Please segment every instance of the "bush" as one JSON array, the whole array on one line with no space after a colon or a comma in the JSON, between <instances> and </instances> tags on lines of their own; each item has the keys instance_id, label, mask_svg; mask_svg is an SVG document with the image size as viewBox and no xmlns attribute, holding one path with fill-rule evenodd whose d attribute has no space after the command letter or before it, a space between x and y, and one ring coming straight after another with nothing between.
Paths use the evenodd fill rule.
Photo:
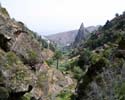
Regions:
<instances>
[{"instance_id":1,"label":"bush","mask_svg":"<svg viewBox=\"0 0 125 100\"><path fill-rule=\"evenodd\" d=\"M115 95L118 100L125 100L125 82L124 82L120 85L122 86L117 86L116 89L116 94Z\"/></svg>"},{"instance_id":2,"label":"bush","mask_svg":"<svg viewBox=\"0 0 125 100\"><path fill-rule=\"evenodd\" d=\"M82 68L84 71L84 65L85 65L89 64L91 52L87 49L84 49L80 57L79 58L78 63L78 67L79 65L81 69Z\"/></svg>"},{"instance_id":3,"label":"bush","mask_svg":"<svg viewBox=\"0 0 125 100\"><path fill-rule=\"evenodd\" d=\"M112 56L112 52L113 52L112 48L107 48L109 49L105 49L103 53L103 56L107 58L110 58Z\"/></svg>"},{"instance_id":4,"label":"bush","mask_svg":"<svg viewBox=\"0 0 125 100\"><path fill-rule=\"evenodd\" d=\"M26 77L26 72L22 70L16 70L15 75L16 80L23 81L24 81L25 75Z\"/></svg>"},{"instance_id":5,"label":"bush","mask_svg":"<svg viewBox=\"0 0 125 100\"><path fill-rule=\"evenodd\" d=\"M78 80L79 80L84 73L82 69L78 66L75 66L73 70L74 78Z\"/></svg>"},{"instance_id":6,"label":"bush","mask_svg":"<svg viewBox=\"0 0 125 100\"><path fill-rule=\"evenodd\" d=\"M18 64L19 63L19 59L15 54L15 53L10 51L10 53L9 51L6 55L6 65L10 65L8 67L10 66L10 68L13 64L14 63Z\"/></svg>"},{"instance_id":7,"label":"bush","mask_svg":"<svg viewBox=\"0 0 125 100\"><path fill-rule=\"evenodd\" d=\"M28 94L26 94L20 99L23 100L31 100L31 95L27 93Z\"/></svg>"},{"instance_id":8,"label":"bush","mask_svg":"<svg viewBox=\"0 0 125 100\"><path fill-rule=\"evenodd\" d=\"M100 54L94 53L91 55L91 63L94 64L98 62L102 57Z\"/></svg>"},{"instance_id":9,"label":"bush","mask_svg":"<svg viewBox=\"0 0 125 100\"><path fill-rule=\"evenodd\" d=\"M37 53L32 50L31 50L29 51L28 52L28 56L27 63L31 66L32 66L39 62L38 59L38 55L36 54Z\"/></svg>"},{"instance_id":10,"label":"bush","mask_svg":"<svg viewBox=\"0 0 125 100\"><path fill-rule=\"evenodd\" d=\"M49 59L45 62L50 66L53 64L53 59Z\"/></svg>"},{"instance_id":11,"label":"bush","mask_svg":"<svg viewBox=\"0 0 125 100\"><path fill-rule=\"evenodd\" d=\"M71 93L68 91L63 91L57 96L57 100L71 100L71 99L70 96L71 98Z\"/></svg>"}]
</instances>

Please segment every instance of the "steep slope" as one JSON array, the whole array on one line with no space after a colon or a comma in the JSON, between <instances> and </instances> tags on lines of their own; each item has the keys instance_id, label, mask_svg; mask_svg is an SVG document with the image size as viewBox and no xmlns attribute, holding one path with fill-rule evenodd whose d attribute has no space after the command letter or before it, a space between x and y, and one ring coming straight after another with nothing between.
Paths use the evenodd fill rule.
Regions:
<instances>
[{"instance_id":1,"label":"steep slope","mask_svg":"<svg viewBox=\"0 0 125 100\"><path fill-rule=\"evenodd\" d=\"M75 94L72 96L74 100L124 100L125 98L124 92L125 90L125 77L124 73L125 67L125 23L125 13L124 13L121 15L117 16L110 21L107 21L105 25L91 35L91 36L88 40L83 43L82 43L77 52L80 56L77 63L79 67L83 70L84 75L82 75L78 82L76 89L76 94Z\"/></svg>"},{"instance_id":2,"label":"steep slope","mask_svg":"<svg viewBox=\"0 0 125 100\"><path fill-rule=\"evenodd\" d=\"M70 85L74 83L69 84L69 83L66 79L64 74L61 72L55 69L49 68L49 67L46 62L47 59L53 56L53 51L51 51L48 47L48 44L41 37L37 36L37 34L27 28L22 22L18 22L15 20L10 18L8 13L6 9L2 7L0 7L0 100L48 100L52 98L53 94L54 94L54 98L62 90L66 85L64 84L66 84ZM57 78L60 74L61 77ZM58 89L58 93L55 93ZM53 77L55 78L57 79L53 79Z\"/></svg>"},{"instance_id":3,"label":"steep slope","mask_svg":"<svg viewBox=\"0 0 125 100\"><path fill-rule=\"evenodd\" d=\"M84 42L85 40L88 36L89 32L85 29L84 24L82 23L79 29L74 41L72 45L75 49L75 46L77 48L83 40Z\"/></svg>"},{"instance_id":4,"label":"steep slope","mask_svg":"<svg viewBox=\"0 0 125 100\"><path fill-rule=\"evenodd\" d=\"M9 100L18 100L22 98L27 93L31 95L31 97L35 98L39 98L42 96L47 96L48 92L47 93L48 89L46 91L45 88L48 88L48 78L46 77L47 71L48 66L44 63L46 59L44 57L42 54L42 46L40 46L40 42L34 37L34 33L27 28L22 22L18 22L13 19L10 18L8 13L7 13L6 9L1 7L0 10L0 67L1 65L0 71L1 75L0 77L2 78L0 82L0 99ZM33 73L37 70L37 74ZM46 76L45 77L43 80L42 76ZM42 84L43 86L43 87L41 86ZM29 86L29 90L28 88Z\"/></svg>"}]
</instances>

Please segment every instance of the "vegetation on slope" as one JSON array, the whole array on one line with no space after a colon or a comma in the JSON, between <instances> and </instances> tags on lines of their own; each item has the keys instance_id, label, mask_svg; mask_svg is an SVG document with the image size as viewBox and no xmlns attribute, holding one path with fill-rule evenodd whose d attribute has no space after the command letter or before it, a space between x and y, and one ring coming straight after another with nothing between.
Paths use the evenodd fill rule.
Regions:
<instances>
[{"instance_id":1,"label":"vegetation on slope","mask_svg":"<svg viewBox=\"0 0 125 100\"><path fill-rule=\"evenodd\" d=\"M76 89L76 93L72 98L76 100L115 100L115 99L119 100L123 100L125 99L124 94L124 78L125 78L123 73L125 62L125 46L124 48L125 42L125 13L121 14L123 15L118 15L113 19L111 21L107 21L105 25L104 26L99 28L100 29L93 33L92 33L90 38L81 45L80 46L75 52L80 55L77 65L83 70L84 74L85 75L82 75L78 81Z\"/></svg>"}]
</instances>

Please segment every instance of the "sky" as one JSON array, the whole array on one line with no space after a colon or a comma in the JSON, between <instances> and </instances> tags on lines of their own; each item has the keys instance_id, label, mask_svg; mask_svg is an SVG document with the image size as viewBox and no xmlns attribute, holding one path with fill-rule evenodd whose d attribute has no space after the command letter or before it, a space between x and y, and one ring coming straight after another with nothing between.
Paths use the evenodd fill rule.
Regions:
<instances>
[{"instance_id":1,"label":"sky","mask_svg":"<svg viewBox=\"0 0 125 100\"><path fill-rule=\"evenodd\" d=\"M27 27L41 35L47 35L62 32L77 29L79 28L81 23L83 22L85 27L95 25L104 25L106 21L112 19L115 15L117 13L121 14L124 10L125 12L125 0L0 0L1 3L3 7L7 8L8 11L11 17L11 18L15 18L18 21L22 21Z\"/></svg>"}]
</instances>

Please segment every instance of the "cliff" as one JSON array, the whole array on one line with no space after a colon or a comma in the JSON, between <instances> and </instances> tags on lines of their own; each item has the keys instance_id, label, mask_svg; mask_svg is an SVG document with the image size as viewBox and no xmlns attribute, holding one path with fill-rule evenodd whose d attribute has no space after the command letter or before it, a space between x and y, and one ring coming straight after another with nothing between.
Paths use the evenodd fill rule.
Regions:
<instances>
[{"instance_id":1,"label":"cliff","mask_svg":"<svg viewBox=\"0 0 125 100\"><path fill-rule=\"evenodd\" d=\"M75 48L77 48L81 43L81 42L85 41L85 40L87 37L89 33L85 28L83 22L80 26L80 27L76 36L73 44L71 45Z\"/></svg>"}]
</instances>

